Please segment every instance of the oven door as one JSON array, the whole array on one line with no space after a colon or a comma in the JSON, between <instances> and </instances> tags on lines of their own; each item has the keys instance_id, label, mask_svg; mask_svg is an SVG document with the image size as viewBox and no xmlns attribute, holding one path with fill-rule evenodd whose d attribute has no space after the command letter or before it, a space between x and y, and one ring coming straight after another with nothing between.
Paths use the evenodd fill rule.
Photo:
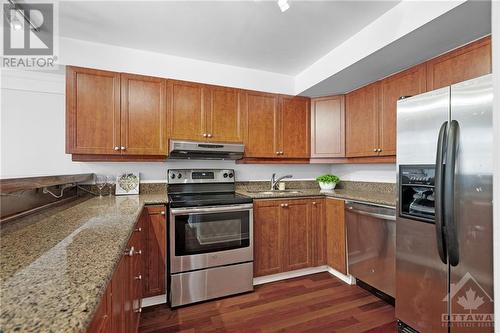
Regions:
<instances>
[{"instance_id":1,"label":"oven door","mask_svg":"<svg viewBox=\"0 0 500 333\"><path fill-rule=\"evenodd\" d=\"M186 208L171 208L170 213L170 243L171 273L177 273L237 263L253 261L253 204L243 204L241 205L232 205Z\"/></svg>"}]
</instances>

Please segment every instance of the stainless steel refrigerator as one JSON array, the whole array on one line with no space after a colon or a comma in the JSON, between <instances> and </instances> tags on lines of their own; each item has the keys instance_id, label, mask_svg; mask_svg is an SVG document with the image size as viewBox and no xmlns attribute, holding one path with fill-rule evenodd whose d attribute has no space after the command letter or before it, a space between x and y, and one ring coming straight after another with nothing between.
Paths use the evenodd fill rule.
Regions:
<instances>
[{"instance_id":1,"label":"stainless steel refrigerator","mask_svg":"<svg viewBox=\"0 0 500 333\"><path fill-rule=\"evenodd\" d=\"M493 287L492 184L493 154L500 149L493 146L492 114L493 93L491 74L416 96L399 99L397 111L397 183L396 258L396 314L399 332L441 333L446 332L493 332Z\"/></svg>"}]
</instances>

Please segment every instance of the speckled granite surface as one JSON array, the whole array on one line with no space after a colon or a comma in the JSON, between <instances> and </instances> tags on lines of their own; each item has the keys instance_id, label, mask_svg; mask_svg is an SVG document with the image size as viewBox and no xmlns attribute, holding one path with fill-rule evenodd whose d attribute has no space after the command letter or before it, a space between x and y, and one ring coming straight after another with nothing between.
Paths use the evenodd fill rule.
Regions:
<instances>
[{"instance_id":1,"label":"speckled granite surface","mask_svg":"<svg viewBox=\"0 0 500 333\"><path fill-rule=\"evenodd\" d=\"M167 203L167 196L163 193L131 196L92 198L38 214L26 217L21 220L7 223L1 230L0 257L1 272L0 277L0 332L84 332L114 271L142 209L145 204Z\"/></svg>"},{"instance_id":2,"label":"speckled granite surface","mask_svg":"<svg viewBox=\"0 0 500 333\"><path fill-rule=\"evenodd\" d=\"M269 182L262 182L241 182L237 184L237 193L244 195L249 196L255 199L273 199L297 197L305 197L324 196L370 203L385 205L395 207L395 197L394 184L390 183L349 182L341 182L336 190L328 191L321 191L318 184L314 181L290 181L286 182L286 190L297 190L299 193L292 193L288 192L280 193L255 193L255 191L265 191L269 189Z\"/></svg>"}]
</instances>

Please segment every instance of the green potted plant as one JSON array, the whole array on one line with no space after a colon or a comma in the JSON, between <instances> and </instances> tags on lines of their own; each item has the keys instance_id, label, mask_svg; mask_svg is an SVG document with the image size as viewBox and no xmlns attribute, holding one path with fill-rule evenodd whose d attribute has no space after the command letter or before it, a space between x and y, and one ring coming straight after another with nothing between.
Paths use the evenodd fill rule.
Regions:
<instances>
[{"instance_id":1,"label":"green potted plant","mask_svg":"<svg viewBox=\"0 0 500 333\"><path fill-rule=\"evenodd\" d=\"M316 180L319 184L321 189L324 190L332 190L335 188L336 184L340 182L340 178L338 176L331 174L326 174L316 178Z\"/></svg>"}]
</instances>

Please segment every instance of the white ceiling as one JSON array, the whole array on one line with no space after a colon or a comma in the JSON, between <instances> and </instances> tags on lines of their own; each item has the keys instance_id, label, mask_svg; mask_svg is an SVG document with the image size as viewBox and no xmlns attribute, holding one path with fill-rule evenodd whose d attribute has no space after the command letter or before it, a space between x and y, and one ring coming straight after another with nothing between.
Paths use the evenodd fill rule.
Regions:
<instances>
[{"instance_id":1,"label":"white ceiling","mask_svg":"<svg viewBox=\"0 0 500 333\"><path fill-rule=\"evenodd\" d=\"M62 1L59 8L60 20L60 34L65 37L150 51L183 57L291 75L297 74L397 4L399 1L290 1L290 10L281 13L275 1L206 1L202 2L184 1L105 1Z\"/></svg>"}]
</instances>

